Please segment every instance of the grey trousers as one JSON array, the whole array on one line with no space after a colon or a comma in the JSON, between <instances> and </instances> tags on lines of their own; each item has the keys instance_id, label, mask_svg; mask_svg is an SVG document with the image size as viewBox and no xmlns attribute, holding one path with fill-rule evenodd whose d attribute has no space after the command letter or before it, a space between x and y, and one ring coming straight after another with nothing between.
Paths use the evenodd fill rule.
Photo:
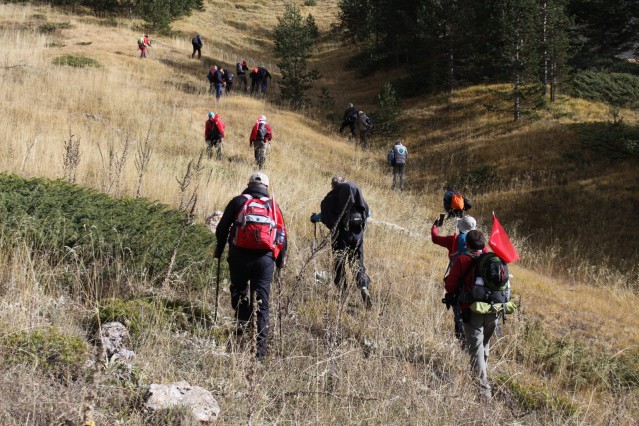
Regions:
<instances>
[{"instance_id":1,"label":"grey trousers","mask_svg":"<svg viewBox=\"0 0 639 426\"><path fill-rule=\"evenodd\" d=\"M487 362L489 354L490 345L489 341L495 330L498 318L496 314L478 314L470 311L470 317L468 321L464 323L464 330L467 346L470 356L471 369L476 377L479 381L480 392L480 396L491 398L491 388L487 376Z\"/></svg>"}]
</instances>

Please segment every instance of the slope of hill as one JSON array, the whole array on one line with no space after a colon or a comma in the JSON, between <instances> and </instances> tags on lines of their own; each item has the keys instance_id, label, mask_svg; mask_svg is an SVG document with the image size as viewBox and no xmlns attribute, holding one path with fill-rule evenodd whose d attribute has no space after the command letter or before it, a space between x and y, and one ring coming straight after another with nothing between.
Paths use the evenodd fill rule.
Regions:
<instances>
[{"instance_id":1,"label":"slope of hill","mask_svg":"<svg viewBox=\"0 0 639 426\"><path fill-rule=\"evenodd\" d=\"M225 283L220 301L221 319L213 328L202 325L176 332L171 319L155 312L134 340L136 379L121 379L116 366L108 366L96 385L83 373L66 382L37 363L37 350L26 345L33 357L10 357L19 349L15 339L1 340L0 382L8 384L0 406L1 424L78 422L82 403L92 403L100 424L157 424L163 421L147 417L138 405L139 384L185 380L213 391L222 408L219 424L270 423L313 424L458 424L462 418L474 422L541 424L633 424L638 405L639 343L636 295L621 284L600 288L547 276L562 266L547 252L542 273L513 266L515 294L521 308L494 343L490 372L497 394L489 409L478 401L467 369L468 359L452 338L451 316L441 303L441 275L446 264L445 252L429 243L428 231L439 210L442 178L454 178L449 165L469 155L483 162L501 157L476 148L522 140L519 156L539 145L524 145L527 129L544 130L542 122L518 129L481 111L481 88L456 94L459 104L453 114L440 114L438 102L428 99L413 104L406 115L415 119L407 131L419 130L424 119L428 125L428 150L416 150L415 169L423 164L426 171L406 194L392 193L378 152L361 151L345 140L319 131L322 125L265 101L237 95L225 97L218 104L206 93L205 72L210 62L230 66L240 57L275 68L263 47L283 2L244 3L208 2L206 11L177 24L178 37L157 40L147 61L137 58L135 23L122 18L114 28L96 17L67 15L46 7L0 5L0 90L3 94L0 145L0 170L47 178L75 177L77 183L116 196L142 196L178 208L192 193L197 195L196 215L199 221L243 189L254 164L247 137L255 117L265 112L276 133L266 169L290 230L290 259L280 288L274 288L271 353L264 364L254 367L248 343L228 338L233 319ZM54 269L26 244L11 251L6 243L0 247L0 336L55 330L50 335L87 339L86 321L111 297L148 301L180 299L211 308L214 303L214 288L197 289L175 276L169 286L155 289L150 282L122 279L122 291L70 293L63 285L81 265L70 263ZM315 281L313 272L329 270L329 252L321 250L315 267L310 259L314 231L308 219L328 190L330 177L338 172L360 183L372 209L374 221L367 232L366 253L376 303L372 311L363 311L353 290L343 303L331 285ZM207 162L181 187L190 160L196 162L203 148L203 125L208 111L217 111L227 124L226 160ZM496 166L510 186L498 193L502 199L533 187L511 182L517 174L506 160ZM51 64L63 54L84 55L99 61L100 67L73 68ZM205 61L190 60L190 34L197 31L205 35ZM531 159L531 182L553 185L556 174L543 175L544 164ZM326 30L337 1L311 9ZM489 192L477 197L476 210L486 214L498 200ZM142 172L136 164L146 143L151 149L149 168ZM323 52L337 68L343 52L335 46ZM76 167L64 151L79 140L79 162ZM47 35L36 30L46 23L69 23ZM327 83L342 88L349 73ZM100 286L97 279L74 287L92 289ZM398 225L414 233L401 233L384 222ZM337 101L350 99L351 93L344 89ZM95 400L85 399L88 391L98 391Z\"/></svg>"}]
</instances>

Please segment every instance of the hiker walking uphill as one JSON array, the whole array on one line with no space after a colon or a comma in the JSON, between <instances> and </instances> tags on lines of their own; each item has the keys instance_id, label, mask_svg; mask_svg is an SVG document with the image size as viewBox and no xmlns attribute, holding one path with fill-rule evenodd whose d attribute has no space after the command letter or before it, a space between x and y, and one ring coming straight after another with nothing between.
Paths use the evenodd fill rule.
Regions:
<instances>
[{"instance_id":1,"label":"hiker walking uphill","mask_svg":"<svg viewBox=\"0 0 639 426\"><path fill-rule=\"evenodd\" d=\"M357 109L356 109L351 102L348 107L345 111L343 116L343 120L339 130L340 135L345 127L350 127L351 137L355 137L356 124L358 115Z\"/></svg>"},{"instance_id":2,"label":"hiker walking uphill","mask_svg":"<svg viewBox=\"0 0 639 426\"><path fill-rule=\"evenodd\" d=\"M138 47L140 51L140 58L146 58L147 56L148 47L150 47L151 43L149 38L147 34L145 34L139 38L137 42L138 43Z\"/></svg>"},{"instance_id":3,"label":"hiker walking uphill","mask_svg":"<svg viewBox=\"0 0 639 426\"><path fill-rule=\"evenodd\" d=\"M236 63L236 74L239 82L238 90L243 87L244 94L248 92L248 84L246 72L250 69L248 68L246 60L242 60L241 62Z\"/></svg>"},{"instance_id":4,"label":"hiker walking uphill","mask_svg":"<svg viewBox=\"0 0 639 426\"><path fill-rule=\"evenodd\" d=\"M261 115L257 120L252 129L250 137L249 144L254 150L255 159L259 169L263 168L265 163L267 146L269 146L273 136L271 126L267 123L266 116Z\"/></svg>"},{"instance_id":5,"label":"hiker walking uphill","mask_svg":"<svg viewBox=\"0 0 639 426\"><path fill-rule=\"evenodd\" d=\"M198 54L198 59L201 59L201 49L203 46L203 40L200 34L198 34L192 39L192 43L193 49L192 57L193 59L196 53Z\"/></svg>"},{"instance_id":6,"label":"hiker walking uphill","mask_svg":"<svg viewBox=\"0 0 639 426\"><path fill-rule=\"evenodd\" d=\"M368 144L368 133L372 127L372 121L363 111L359 111L357 118L357 126L360 138L360 144L362 148L367 148Z\"/></svg>"},{"instance_id":7,"label":"hiker walking uphill","mask_svg":"<svg viewBox=\"0 0 639 426\"><path fill-rule=\"evenodd\" d=\"M269 303L270 289L273 278L274 266L280 271L284 266L287 244L287 234L282 214L274 199L269 197L269 177L262 173L255 173L250 176L247 188L229 202L216 229L217 244L214 256L219 262L228 239L229 245L228 263L231 283L230 287L231 301L237 321L237 334L243 333L251 321L254 304L257 304L257 330L253 330L257 335L257 360L263 359L267 350L267 340L269 333Z\"/></svg>"},{"instance_id":8,"label":"hiker walking uphill","mask_svg":"<svg viewBox=\"0 0 639 426\"><path fill-rule=\"evenodd\" d=\"M253 96L254 92L259 93L261 80L261 76L259 72L259 69L260 68L256 67L251 70L249 76L251 79L251 90L250 92Z\"/></svg>"},{"instance_id":9,"label":"hiker walking uphill","mask_svg":"<svg viewBox=\"0 0 639 426\"><path fill-rule=\"evenodd\" d=\"M260 76L261 90L261 91L265 96L267 91L268 83L272 78L270 73L269 72L263 65L258 68L258 72Z\"/></svg>"},{"instance_id":10,"label":"hiker walking uphill","mask_svg":"<svg viewBox=\"0 0 639 426\"><path fill-rule=\"evenodd\" d=\"M222 70L217 67L218 66L213 66L209 72L207 78L210 83L210 93L215 92L216 100L219 100L222 94L223 84L224 83Z\"/></svg>"},{"instance_id":11,"label":"hiker walking uphill","mask_svg":"<svg viewBox=\"0 0 639 426\"><path fill-rule=\"evenodd\" d=\"M225 88L225 92L227 95L231 93L233 88L234 80L234 74L232 73L228 70L222 70L223 72L223 85Z\"/></svg>"},{"instance_id":12,"label":"hiker walking uphill","mask_svg":"<svg viewBox=\"0 0 639 426\"><path fill-rule=\"evenodd\" d=\"M471 369L478 380L480 396L484 399L491 399L491 389L487 376L487 364L490 346L490 339L497 326L499 313L491 308L498 304L506 304L508 297L505 290L492 291L489 283L496 274L500 286L508 284L509 275L506 265L497 256L492 253L481 255L486 243L484 235L479 230L471 230L466 237L466 242L468 249L468 253L457 257L451 266L450 273L445 280L445 287L446 295L454 295L458 300L462 313L463 327L470 358ZM482 306L476 302L481 300ZM494 258L497 262L491 263Z\"/></svg>"},{"instance_id":13,"label":"hiker walking uphill","mask_svg":"<svg viewBox=\"0 0 639 426\"><path fill-rule=\"evenodd\" d=\"M440 216L440 220L436 220L431 229L431 239L434 244L444 247L448 250L449 263L444 274L444 280L449 275L450 269L455 259L459 256L468 253L466 241L467 233L476 229L476 220L470 215L457 220L457 229L460 233L455 233L451 236L440 236L438 226L442 226L444 218ZM452 308L454 317L455 335L463 344L465 341L461 314L461 310L456 300L452 299L453 293L448 298L444 298L443 303L445 303L448 309ZM487 252L487 247L482 250Z\"/></svg>"},{"instance_id":14,"label":"hiker walking uphill","mask_svg":"<svg viewBox=\"0 0 639 426\"><path fill-rule=\"evenodd\" d=\"M219 116L219 115L214 112L208 112L208 118L205 124L205 141L207 145L207 155L209 159L213 158L213 153L214 147L216 152L216 160L222 160L222 140L225 136L225 125Z\"/></svg>"},{"instance_id":15,"label":"hiker walking uphill","mask_svg":"<svg viewBox=\"0 0 639 426\"><path fill-rule=\"evenodd\" d=\"M389 151L387 155L387 160L389 165L392 166L393 179L391 189L399 188L402 191L404 188L405 164L408 157L408 150L401 142L401 140L397 140L394 145Z\"/></svg>"},{"instance_id":16,"label":"hiker walking uphill","mask_svg":"<svg viewBox=\"0 0 639 426\"><path fill-rule=\"evenodd\" d=\"M350 264L354 274L364 303L368 309L372 306L370 291L370 279L366 273L364 262L364 233L367 219L370 212L361 190L356 183L348 182L342 177L337 176L332 178L331 183L332 188L321 203L321 213L314 213L311 217L311 222L316 223L322 221L331 231L331 245L334 255L334 284L343 292L347 289L345 264Z\"/></svg>"}]
</instances>

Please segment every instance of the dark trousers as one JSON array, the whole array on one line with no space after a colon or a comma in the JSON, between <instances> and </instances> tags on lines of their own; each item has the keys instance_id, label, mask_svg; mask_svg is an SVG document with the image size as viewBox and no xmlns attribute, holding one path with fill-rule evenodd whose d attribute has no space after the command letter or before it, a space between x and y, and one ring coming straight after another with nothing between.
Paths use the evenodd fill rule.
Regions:
<instances>
[{"instance_id":1,"label":"dark trousers","mask_svg":"<svg viewBox=\"0 0 639 426\"><path fill-rule=\"evenodd\" d=\"M194 58L195 53L198 53L198 59L201 59L201 48L202 46L195 44L193 44L193 49L192 58Z\"/></svg>"},{"instance_id":2,"label":"dark trousers","mask_svg":"<svg viewBox=\"0 0 639 426\"><path fill-rule=\"evenodd\" d=\"M393 180L391 189L394 189L398 187L401 190L405 189L404 188L405 164L403 163L401 164L397 164L393 165Z\"/></svg>"},{"instance_id":3,"label":"dark trousers","mask_svg":"<svg viewBox=\"0 0 639 426\"><path fill-rule=\"evenodd\" d=\"M358 289L368 288L370 283L370 279L366 273L364 262L364 258L363 239L354 245L350 245L338 242L333 244L334 264L334 284L339 288L346 289L347 285L346 280L346 265L350 265L355 276Z\"/></svg>"},{"instance_id":4,"label":"dark trousers","mask_svg":"<svg viewBox=\"0 0 639 426\"><path fill-rule=\"evenodd\" d=\"M248 90L248 83L247 78L245 74L238 74L239 85L238 89L241 89L243 86L243 91L246 93Z\"/></svg>"},{"instance_id":5,"label":"dark trousers","mask_svg":"<svg viewBox=\"0 0 639 426\"><path fill-rule=\"evenodd\" d=\"M355 137L355 121L345 120L344 120L341 125L339 131L341 134L345 127L350 127L351 136Z\"/></svg>"},{"instance_id":6,"label":"dark trousers","mask_svg":"<svg viewBox=\"0 0 639 426\"><path fill-rule=\"evenodd\" d=\"M262 358L266 353L269 330L269 298L274 269L274 261L272 253L261 254L257 253L243 254L234 253L230 254L228 259L231 282L230 290L231 294L231 303L236 313L238 326L246 326L251 319L253 308L252 301L257 302L257 357Z\"/></svg>"},{"instance_id":7,"label":"dark trousers","mask_svg":"<svg viewBox=\"0 0 639 426\"><path fill-rule=\"evenodd\" d=\"M251 79L251 94L255 93L253 92L258 92L259 94L261 80L257 79Z\"/></svg>"}]
</instances>

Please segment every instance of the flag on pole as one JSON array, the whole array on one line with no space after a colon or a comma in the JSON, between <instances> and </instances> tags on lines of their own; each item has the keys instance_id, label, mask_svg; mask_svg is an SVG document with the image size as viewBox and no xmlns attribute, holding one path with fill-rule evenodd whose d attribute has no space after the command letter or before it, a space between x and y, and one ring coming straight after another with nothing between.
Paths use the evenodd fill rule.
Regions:
<instances>
[{"instance_id":1,"label":"flag on pole","mask_svg":"<svg viewBox=\"0 0 639 426\"><path fill-rule=\"evenodd\" d=\"M493 220L492 229L488 244L492 249L494 253L507 263L515 262L519 260L518 254L515 248L511 242L505 231L493 212Z\"/></svg>"}]
</instances>

